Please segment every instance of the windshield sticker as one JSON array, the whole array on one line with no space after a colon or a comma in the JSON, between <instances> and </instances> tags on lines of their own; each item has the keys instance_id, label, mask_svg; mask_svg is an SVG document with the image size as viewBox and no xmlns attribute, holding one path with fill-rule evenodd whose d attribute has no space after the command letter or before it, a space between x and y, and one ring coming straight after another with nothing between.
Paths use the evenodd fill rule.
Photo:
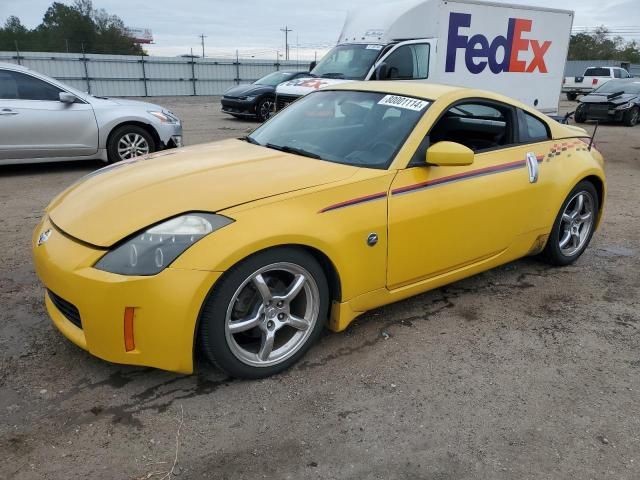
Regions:
<instances>
[{"instance_id":1,"label":"windshield sticker","mask_svg":"<svg viewBox=\"0 0 640 480\"><path fill-rule=\"evenodd\" d=\"M372 44L366 46L366 49L371 50L380 50L384 47L382 45Z\"/></svg>"},{"instance_id":2,"label":"windshield sticker","mask_svg":"<svg viewBox=\"0 0 640 480\"><path fill-rule=\"evenodd\" d=\"M413 98L395 95L387 95L378 102L379 105L383 105L401 108L416 111L421 111L430 104L430 102Z\"/></svg>"}]
</instances>

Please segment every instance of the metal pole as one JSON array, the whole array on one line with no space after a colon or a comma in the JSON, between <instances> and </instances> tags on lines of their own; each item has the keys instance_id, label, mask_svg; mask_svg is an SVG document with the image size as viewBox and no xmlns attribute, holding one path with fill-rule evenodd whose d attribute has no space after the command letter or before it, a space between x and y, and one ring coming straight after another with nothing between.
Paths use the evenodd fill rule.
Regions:
<instances>
[{"instance_id":1,"label":"metal pole","mask_svg":"<svg viewBox=\"0 0 640 480\"><path fill-rule=\"evenodd\" d=\"M85 78L87 85L87 93L91 94L91 88L89 76L88 72L87 59L85 53L84 42L81 42L83 61L84 66Z\"/></svg>"},{"instance_id":2,"label":"metal pole","mask_svg":"<svg viewBox=\"0 0 640 480\"><path fill-rule=\"evenodd\" d=\"M280 64L279 60L280 54L279 56L279 52L277 49L276 53L276 57L275 66L277 71L279 71Z\"/></svg>"},{"instance_id":3,"label":"metal pole","mask_svg":"<svg viewBox=\"0 0 640 480\"><path fill-rule=\"evenodd\" d=\"M205 58L205 48L204 39L208 37L203 34L200 35L202 47L202 58Z\"/></svg>"},{"instance_id":4,"label":"metal pole","mask_svg":"<svg viewBox=\"0 0 640 480\"><path fill-rule=\"evenodd\" d=\"M240 71L239 54L237 49L236 51L236 63L235 61L236 67L236 84L237 86L240 82Z\"/></svg>"},{"instance_id":5,"label":"metal pole","mask_svg":"<svg viewBox=\"0 0 640 480\"><path fill-rule=\"evenodd\" d=\"M141 55L141 61L143 78L144 94L145 97L149 96L148 95L147 80L146 75L145 62L144 57L145 56Z\"/></svg>"},{"instance_id":6,"label":"metal pole","mask_svg":"<svg viewBox=\"0 0 640 480\"><path fill-rule=\"evenodd\" d=\"M196 83L195 72L195 58L193 55L193 49L191 49L191 56L190 61L191 59L192 74L192 78L193 96L197 95Z\"/></svg>"},{"instance_id":7,"label":"metal pole","mask_svg":"<svg viewBox=\"0 0 640 480\"><path fill-rule=\"evenodd\" d=\"M18 64L22 66L21 61L20 53L17 40L14 40L15 48L16 48L17 58Z\"/></svg>"},{"instance_id":8,"label":"metal pole","mask_svg":"<svg viewBox=\"0 0 640 480\"><path fill-rule=\"evenodd\" d=\"M287 28L289 27L285 25L285 27L280 29L281 31L285 33L285 60L289 60L289 50L288 37L288 33L294 31L290 29Z\"/></svg>"}]
</instances>

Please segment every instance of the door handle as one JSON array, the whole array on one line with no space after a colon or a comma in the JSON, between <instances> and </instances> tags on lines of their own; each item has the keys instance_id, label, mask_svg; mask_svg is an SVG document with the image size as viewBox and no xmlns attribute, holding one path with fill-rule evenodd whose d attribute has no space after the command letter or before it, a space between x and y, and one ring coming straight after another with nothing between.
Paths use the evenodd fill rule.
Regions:
<instances>
[{"instance_id":1,"label":"door handle","mask_svg":"<svg viewBox=\"0 0 640 480\"><path fill-rule=\"evenodd\" d=\"M529 176L529 182L533 184L538 181L539 173L539 166L538 161L536 156L534 152L529 152L526 154L526 158Z\"/></svg>"},{"instance_id":2,"label":"door handle","mask_svg":"<svg viewBox=\"0 0 640 480\"><path fill-rule=\"evenodd\" d=\"M3 108L1 109L0 110L0 115L17 115L19 112L13 110L9 108Z\"/></svg>"}]
</instances>

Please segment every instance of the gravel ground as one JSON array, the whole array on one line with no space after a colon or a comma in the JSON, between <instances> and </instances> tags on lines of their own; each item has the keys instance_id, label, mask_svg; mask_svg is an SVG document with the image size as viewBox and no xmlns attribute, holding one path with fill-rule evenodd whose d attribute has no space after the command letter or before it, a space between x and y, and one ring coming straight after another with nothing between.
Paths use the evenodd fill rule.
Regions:
<instances>
[{"instance_id":1,"label":"gravel ground","mask_svg":"<svg viewBox=\"0 0 640 480\"><path fill-rule=\"evenodd\" d=\"M108 364L75 347L53 328L43 309L43 291L34 274L30 254L30 235L48 201L70 183L98 167L98 163L36 165L0 168L0 454L0 479L165 479L177 455L176 477L192 479L334 479L640 479L640 155L640 127L602 126L598 134L599 145L607 160L609 194L603 223L588 250L574 266L552 269L533 259L525 259L457 283L366 314L342 334L327 334L296 367L281 375L261 381L235 381L203 364L194 376L182 376L155 370ZM257 125L221 115L217 98L155 98L185 119L185 143L189 144L241 135Z\"/></svg>"}]
</instances>

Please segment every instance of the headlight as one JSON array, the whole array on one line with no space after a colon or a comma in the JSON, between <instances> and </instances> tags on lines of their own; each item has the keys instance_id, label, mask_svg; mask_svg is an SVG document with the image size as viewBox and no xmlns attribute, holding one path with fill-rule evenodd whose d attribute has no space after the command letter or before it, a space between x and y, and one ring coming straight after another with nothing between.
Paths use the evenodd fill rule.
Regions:
<instances>
[{"instance_id":1,"label":"headlight","mask_svg":"<svg viewBox=\"0 0 640 480\"><path fill-rule=\"evenodd\" d=\"M95 265L96 269L123 275L155 275L163 270L192 245L205 236L233 222L233 220L221 215L206 213L189 213L168 220L151 227L128 238L106 254Z\"/></svg>"},{"instance_id":2,"label":"headlight","mask_svg":"<svg viewBox=\"0 0 640 480\"><path fill-rule=\"evenodd\" d=\"M634 104L633 102L627 102L627 103L620 105L616 107L616 110L623 110L631 108L635 105Z\"/></svg>"},{"instance_id":3,"label":"headlight","mask_svg":"<svg viewBox=\"0 0 640 480\"><path fill-rule=\"evenodd\" d=\"M168 112L158 111L148 111L148 113L152 115L158 119L163 123L174 124L179 123L179 119L173 115Z\"/></svg>"},{"instance_id":4,"label":"headlight","mask_svg":"<svg viewBox=\"0 0 640 480\"><path fill-rule=\"evenodd\" d=\"M246 96L244 99L247 101L254 101L256 98L256 96Z\"/></svg>"}]
</instances>

